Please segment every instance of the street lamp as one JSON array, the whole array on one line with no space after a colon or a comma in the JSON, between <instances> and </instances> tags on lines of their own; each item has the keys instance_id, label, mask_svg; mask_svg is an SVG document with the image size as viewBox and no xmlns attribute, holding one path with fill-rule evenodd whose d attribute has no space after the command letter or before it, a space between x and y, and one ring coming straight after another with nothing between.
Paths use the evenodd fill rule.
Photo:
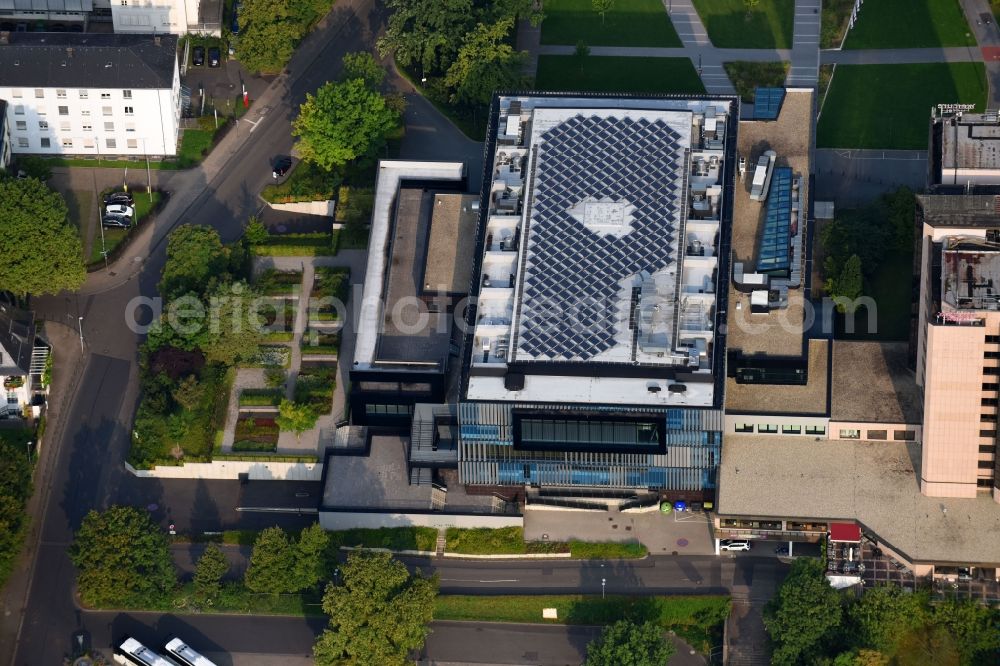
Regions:
<instances>
[{"instance_id":1,"label":"street lamp","mask_svg":"<svg viewBox=\"0 0 1000 666\"><path fill-rule=\"evenodd\" d=\"M602 583L602 599L606 599L605 598L606 578L602 578L601 585Z\"/></svg>"},{"instance_id":2,"label":"street lamp","mask_svg":"<svg viewBox=\"0 0 1000 666\"><path fill-rule=\"evenodd\" d=\"M84 351L84 341L82 329L82 325L83 317L79 315L78 320L78 327L80 344L82 354Z\"/></svg>"}]
</instances>

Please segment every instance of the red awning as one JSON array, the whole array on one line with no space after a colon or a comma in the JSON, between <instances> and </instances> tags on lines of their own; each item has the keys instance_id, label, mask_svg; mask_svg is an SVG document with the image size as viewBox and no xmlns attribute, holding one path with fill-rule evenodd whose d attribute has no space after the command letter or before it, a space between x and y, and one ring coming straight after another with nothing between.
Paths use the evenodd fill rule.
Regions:
<instances>
[{"instance_id":1,"label":"red awning","mask_svg":"<svg viewBox=\"0 0 1000 666\"><path fill-rule=\"evenodd\" d=\"M861 529L859 525L848 523L830 523L829 527L830 537L830 541L835 542L859 543L861 539Z\"/></svg>"}]
</instances>

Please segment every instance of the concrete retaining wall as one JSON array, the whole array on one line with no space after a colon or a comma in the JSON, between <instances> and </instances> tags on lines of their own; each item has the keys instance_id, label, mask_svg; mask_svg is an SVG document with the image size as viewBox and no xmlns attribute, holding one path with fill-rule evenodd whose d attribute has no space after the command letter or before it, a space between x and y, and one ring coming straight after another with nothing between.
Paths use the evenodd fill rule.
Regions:
<instances>
[{"instance_id":1,"label":"concrete retaining wall","mask_svg":"<svg viewBox=\"0 0 1000 666\"><path fill-rule=\"evenodd\" d=\"M335 210L335 200L324 200L322 201L312 201L280 204L276 203L267 203L272 209L303 214L333 217Z\"/></svg>"},{"instance_id":2,"label":"concrete retaining wall","mask_svg":"<svg viewBox=\"0 0 1000 666\"><path fill-rule=\"evenodd\" d=\"M326 511L321 509L319 513L319 522L325 530L342 530L356 528L370 528L419 526L436 528L447 527L473 528L478 527L490 528L513 527L523 527L523 516L516 516L489 514L470 514L454 515L438 513L395 513L389 512L381 513Z\"/></svg>"},{"instance_id":3,"label":"concrete retaining wall","mask_svg":"<svg viewBox=\"0 0 1000 666\"><path fill-rule=\"evenodd\" d=\"M135 476L143 478L227 479L236 480L242 472L248 474L250 480L272 480L321 481L323 467L322 463L241 461L231 460L219 460L208 463L187 463L175 466L157 466L150 470L137 470L126 462L126 469Z\"/></svg>"}]
</instances>

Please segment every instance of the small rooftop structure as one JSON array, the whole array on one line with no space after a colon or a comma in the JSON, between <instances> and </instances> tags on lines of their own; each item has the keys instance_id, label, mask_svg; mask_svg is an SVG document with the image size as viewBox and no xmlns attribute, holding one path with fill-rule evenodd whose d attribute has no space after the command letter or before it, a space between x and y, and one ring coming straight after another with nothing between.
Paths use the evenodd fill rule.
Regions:
<instances>
[{"instance_id":1,"label":"small rooftop structure","mask_svg":"<svg viewBox=\"0 0 1000 666\"><path fill-rule=\"evenodd\" d=\"M755 90L754 102L752 112L752 119L769 121L777 119L779 115L785 98L786 92L784 88L776 88L760 87Z\"/></svg>"},{"instance_id":2,"label":"small rooftop structure","mask_svg":"<svg viewBox=\"0 0 1000 666\"><path fill-rule=\"evenodd\" d=\"M471 258L475 250L476 227L479 216L479 197L471 194L459 194L437 193L434 197L429 239L427 243L426 259L423 263L422 290L425 294L439 293L449 295L467 294L469 290L473 263Z\"/></svg>"},{"instance_id":3,"label":"small rooftop structure","mask_svg":"<svg viewBox=\"0 0 1000 666\"><path fill-rule=\"evenodd\" d=\"M720 516L856 521L913 563L1000 566L1000 513L995 502L985 494L975 499L948 499L921 495L919 484L920 444L911 442L846 440L817 443L811 440L778 436L756 436L728 435L722 453L717 507Z\"/></svg>"},{"instance_id":4,"label":"small rooftop structure","mask_svg":"<svg viewBox=\"0 0 1000 666\"><path fill-rule=\"evenodd\" d=\"M916 194L918 220L933 227L1000 227L1000 196L989 194L950 195Z\"/></svg>"},{"instance_id":5,"label":"small rooftop structure","mask_svg":"<svg viewBox=\"0 0 1000 666\"><path fill-rule=\"evenodd\" d=\"M168 89L172 87L177 60L177 36L168 34L38 33L17 32L9 34L6 44L0 44L0 69L3 86L31 88L63 87L68 88L81 88Z\"/></svg>"}]
</instances>

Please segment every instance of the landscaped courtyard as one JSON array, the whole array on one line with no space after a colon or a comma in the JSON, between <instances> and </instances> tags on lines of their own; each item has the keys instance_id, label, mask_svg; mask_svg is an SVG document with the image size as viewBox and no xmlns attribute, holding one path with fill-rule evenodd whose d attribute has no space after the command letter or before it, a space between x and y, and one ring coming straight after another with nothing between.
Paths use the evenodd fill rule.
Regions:
<instances>
[{"instance_id":1,"label":"landscaped courtyard","mask_svg":"<svg viewBox=\"0 0 1000 666\"><path fill-rule=\"evenodd\" d=\"M537 90L562 91L673 93L704 93L705 89L694 67L688 58L625 57L569 56L541 55L539 59L536 86Z\"/></svg>"},{"instance_id":2,"label":"landscaped courtyard","mask_svg":"<svg viewBox=\"0 0 1000 666\"><path fill-rule=\"evenodd\" d=\"M582 41L588 45L678 47L682 44L669 18L663 0L616 0L603 19L594 9L591 0L547 0L544 4L545 19L542 25L542 43L572 45Z\"/></svg>"},{"instance_id":3,"label":"landscaped courtyard","mask_svg":"<svg viewBox=\"0 0 1000 666\"><path fill-rule=\"evenodd\" d=\"M829 148L927 149L929 109L940 103L976 103L978 111L983 109L988 94L983 63L926 63L901 65L838 65L824 104L817 131L817 147Z\"/></svg>"}]
</instances>

